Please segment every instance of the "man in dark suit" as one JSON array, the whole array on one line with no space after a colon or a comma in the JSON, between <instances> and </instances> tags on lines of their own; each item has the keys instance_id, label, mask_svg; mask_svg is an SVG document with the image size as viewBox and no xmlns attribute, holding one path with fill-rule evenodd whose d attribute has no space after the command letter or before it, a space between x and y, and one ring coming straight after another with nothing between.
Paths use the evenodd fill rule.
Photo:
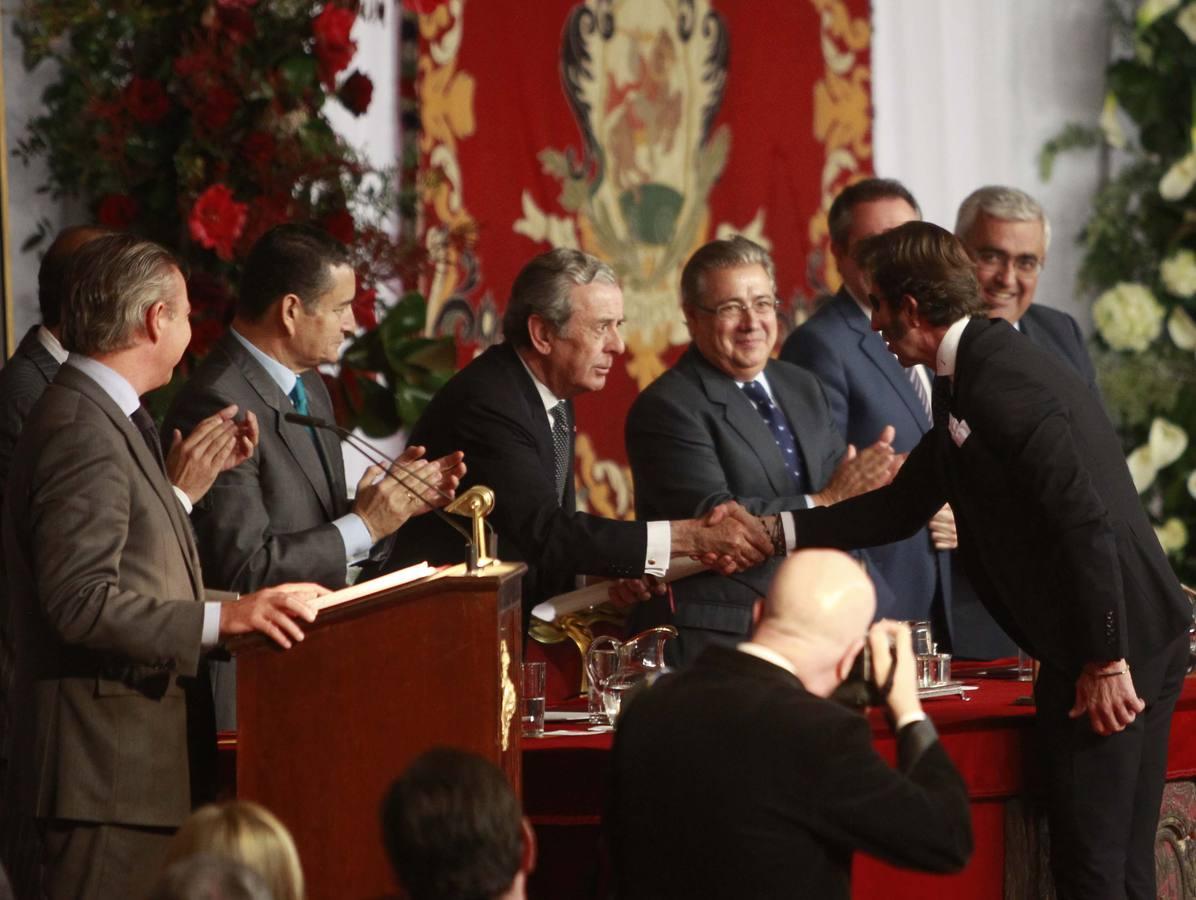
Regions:
<instances>
[{"instance_id":1,"label":"man in dark suit","mask_svg":"<svg viewBox=\"0 0 1196 900\"><path fill-rule=\"evenodd\" d=\"M489 520L498 535L498 555L529 565L523 584L525 616L536 603L574 587L578 574L634 579L646 574L665 575L672 557L698 556L729 571L757 564L773 548L758 522L734 505L722 506L705 520L625 522L577 512L573 480L574 424L572 397L601 388L624 345L619 331L623 322L623 297L610 266L580 251L559 248L532 259L516 277L503 321L505 342L491 348L460 371L437 393L413 430L411 438L434 454L457 448L464 449L469 468L463 485L484 484L495 490L496 504ZM455 563L465 556L461 538L444 523L426 516L406 529L386 565L393 568L417 559Z\"/></svg>"},{"instance_id":2,"label":"man in dark suit","mask_svg":"<svg viewBox=\"0 0 1196 900\"><path fill-rule=\"evenodd\" d=\"M930 403L932 373L922 366L903 368L870 327L866 283L851 254L861 240L922 216L911 193L896 180L873 178L851 184L836 197L828 213L831 250L843 280L843 288L786 339L779 357L812 371L823 385L836 426L847 442L863 446L887 425L895 427L894 450L908 454L931 426ZM947 505L912 537L869 550L869 558L897 598L896 606L883 612L888 617L907 620L930 620L944 649L968 658L992 658L1016 655L1017 649L984 609L959 566L953 566L952 551L957 545L953 515Z\"/></svg>"},{"instance_id":3,"label":"man in dark suit","mask_svg":"<svg viewBox=\"0 0 1196 900\"><path fill-rule=\"evenodd\" d=\"M365 560L372 547L410 518L448 501L426 490L427 500L373 465L358 482L355 499L348 499L340 440L334 433L289 422L284 415L296 412L333 422L332 401L316 367L338 360L340 345L356 329L352 308L357 284L347 249L321 229L302 225L281 225L266 233L251 250L243 273L237 313L230 330L209 353L180 392L167 417L167 427L186 430L215 411L234 404L259 418L261 442L247 463L223 474L191 515L208 584L227 590L246 592L280 581L303 580L338 589L346 583L348 565ZM449 451L435 464L421 459L422 452L413 446L398 461L411 475L402 476L411 485L417 475L439 485L450 498L462 470L460 454ZM213 676L219 729L235 729L235 663L215 662Z\"/></svg>"},{"instance_id":4,"label":"man in dark suit","mask_svg":"<svg viewBox=\"0 0 1196 900\"><path fill-rule=\"evenodd\" d=\"M663 677L628 703L618 723L613 752L611 798L606 822L619 899L849 897L852 853L859 849L897 865L939 872L956 871L966 863L973 848L966 788L918 703L909 626L884 620L869 628L875 608L873 587L854 559L834 551L806 550L787 559L772 584L751 640L734 647L709 646L688 670ZM874 750L867 718L827 698L844 679L868 636L878 686L888 678L893 645L897 664L886 704L898 738L898 770L893 770Z\"/></svg>"},{"instance_id":5,"label":"man in dark suit","mask_svg":"<svg viewBox=\"0 0 1196 900\"><path fill-rule=\"evenodd\" d=\"M935 225L913 222L863 242L857 257L869 275L873 325L902 363L936 365L935 422L890 485L836 506L795 514L799 546L865 547L911 534L943 501L951 502L959 530L961 550L980 597L1003 628L1041 663L1035 693L1048 773L1052 867L1061 898L1154 897L1154 841L1163 786L1170 719L1185 673L1190 609L1149 522L1126 467L1120 442L1095 395L1071 367L1018 334L1002 319L971 318L985 311L972 262L959 241Z\"/></svg>"},{"instance_id":6,"label":"man in dark suit","mask_svg":"<svg viewBox=\"0 0 1196 900\"><path fill-rule=\"evenodd\" d=\"M94 237L106 234L106 230L90 226L74 226L62 230L48 248L38 269L38 299L41 321L26 333L13 355L0 370L0 493L4 487L13 451L25 419L67 357L67 351L62 347L60 326L62 299L66 289L70 258L74 250Z\"/></svg>"},{"instance_id":7,"label":"man in dark suit","mask_svg":"<svg viewBox=\"0 0 1196 900\"><path fill-rule=\"evenodd\" d=\"M705 514L713 505L733 499L757 517L831 503L887 482L898 461L891 447L892 427L881 426L876 443L858 454L847 447L834 424L827 398L817 379L806 370L770 358L777 334L775 285L771 258L762 247L742 237L706 243L687 262L681 278L682 307L694 343L676 365L637 396L626 421L626 446L634 477L637 515L642 518ZM732 580L708 573L675 584L672 620L679 630L680 659L692 661L708 641L737 642L749 635L753 602L765 591L777 560ZM879 606L882 616L895 606L894 594L886 588ZM791 546L791 530L785 522L776 547Z\"/></svg>"},{"instance_id":8,"label":"man in dark suit","mask_svg":"<svg viewBox=\"0 0 1196 900\"><path fill-rule=\"evenodd\" d=\"M303 636L293 619L314 619L308 600L324 591L316 585L291 585L242 596L206 591L184 504L168 480L155 428L138 396L167 383L190 338L186 289L175 259L161 247L124 234L96 238L76 251L71 292L62 314L62 344L72 353L28 419L15 452L2 524L12 631L16 648L15 723L7 796L14 809L35 821L42 842L45 892L52 898L138 897L152 877L170 834L188 814L193 800L189 763L214 750L214 734L194 704L205 704L205 692L193 690L202 652L224 636L260 630L285 647ZM253 431L222 419L215 438L223 451L205 457L206 469L191 468L193 498L225 467L242 461L252 448Z\"/></svg>"},{"instance_id":9,"label":"man in dark suit","mask_svg":"<svg viewBox=\"0 0 1196 900\"><path fill-rule=\"evenodd\" d=\"M1074 318L1064 312L1033 303L1039 275L1045 265L1051 237L1050 223L1043 209L1031 196L1016 188L1001 186L985 186L976 190L964 200L958 211L955 232L976 262L977 274L988 315L1003 318L1039 346L1067 361L1098 396L1095 371L1081 331Z\"/></svg>"}]
</instances>

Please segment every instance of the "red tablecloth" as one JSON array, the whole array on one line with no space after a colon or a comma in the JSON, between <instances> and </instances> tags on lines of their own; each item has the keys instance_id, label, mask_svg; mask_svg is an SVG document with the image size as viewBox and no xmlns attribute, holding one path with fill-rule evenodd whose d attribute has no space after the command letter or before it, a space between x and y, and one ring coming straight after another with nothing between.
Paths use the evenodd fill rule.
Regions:
<instances>
[{"instance_id":1,"label":"red tablecloth","mask_svg":"<svg viewBox=\"0 0 1196 900\"><path fill-rule=\"evenodd\" d=\"M906 897L950 896L999 900L1003 897L1005 800L1035 791L1034 749L1033 706L1021 704L1031 696L1030 684L1010 680L967 679L967 671L958 672L967 683L979 686L966 700L947 698L925 701L924 708L937 727L943 745L963 775L971 798L976 851L966 870L954 876L933 876L894 869L870 857L857 854L852 891L857 898L883 896L890 900ZM589 733L587 726L550 723L549 728L574 730L577 735L523 740L523 806L535 825L541 842L541 865L531 884L533 898L586 897L599 872L599 827L605 802L611 733ZM1173 719L1168 764L1168 780L1196 776L1196 679L1189 678ZM893 764L897 747L880 710L869 712L877 750Z\"/></svg>"}]
</instances>

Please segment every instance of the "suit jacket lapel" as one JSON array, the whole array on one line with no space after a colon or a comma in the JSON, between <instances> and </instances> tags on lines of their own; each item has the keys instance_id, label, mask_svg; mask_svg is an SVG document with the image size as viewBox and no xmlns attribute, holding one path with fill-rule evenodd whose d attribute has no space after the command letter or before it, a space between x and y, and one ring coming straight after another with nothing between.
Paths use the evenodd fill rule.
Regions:
<instances>
[{"instance_id":1,"label":"suit jacket lapel","mask_svg":"<svg viewBox=\"0 0 1196 900\"><path fill-rule=\"evenodd\" d=\"M929 428L923 407L911 384L907 373L887 347L880 335L872 330L868 319L852 298L842 290L839 296L846 297L839 306L845 322L858 336L858 344L861 351L889 382L916 421L921 424L923 433ZM834 302L840 303L838 296Z\"/></svg>"},{"instance_id":2,"label":"suit jacket lapel","mask_svg":"<svg viewBox=\"0 0 1196 900\"><path fill-rule=\"evenodd\" d=\"M100 408L123 438L132 456L153 490L163 504L184 554L197 599L203 597L203 586L198 553L191 525L177 496L139 430L102 388L87 376L68 366L62 366L56 378L56 382L85 396Z\"/></svg>"},{"instance_id":3,"label":"suit jacket lapel","mask_svg":"<svg viewBox=\"0 0 1196 900\"><path fill-rule=\"evenodd\" d=\"M712 403L722 408L724 418L728 426L737 433L756 456L772 488L781 496L794 493L794 481L769 428L755 407L732 378L710 365L692 345L681 361L693 368L706 395ZM801 440L794 428L798 449L806 456ZM790 413L781 402L781 408L793 423Z\"/></svg>"},{"instance_id":4,"label":"suit jacket lapel","mask_svg":"<svg viewBox=\"0 0 1196 900\"><path fill-rule=\"evenodd\" d=\"M551 481L555 473L555 462L552 444L552 436L544 406L536 386L513 346L505 342L489 351L499 354L518 388L527 427L535 442L542 464ZM566 478L566 483L562 508L571 513L575 511L575 493L574 478ZM576 431L574 426L570 442L569 471L573 471L576 437ZM573 404L569 401L568 408L571 426L575 423Z\"/></svg>"},{"instance_id":5,"label":"suit jacket lapel","mask_svg":"<svg viewBox=\"0 0 1196 900\"><path fill-rule=\"evenodd\" d=\"M331 519L337 517L324 465L306 427L284 421L284 414L293 411L292 403L273 379L232 334L227 334L219 345L242 372L247 381L273 413L273 422L259 422L261 429L272 429L289 451L317 496L327 516Z\"/></svg>"}]
</instances>

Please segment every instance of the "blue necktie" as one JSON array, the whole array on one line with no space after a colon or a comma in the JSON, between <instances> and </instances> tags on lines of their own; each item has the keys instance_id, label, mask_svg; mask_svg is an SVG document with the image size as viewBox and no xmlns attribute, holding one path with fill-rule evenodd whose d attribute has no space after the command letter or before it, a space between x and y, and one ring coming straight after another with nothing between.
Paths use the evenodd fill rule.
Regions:
<instances>
[{"instance_id":1,"label":"blue necktie","mask_svg":"<svg viewBox=\"0 0 1196 900\"><path fill-rule=\"evenodd\" d=\"M803 492L807 490L804 479L801 459L795 439L782 411L778 409L760 383L753 381L743 385L743 392L751 400L770 431L798 490Z\"/></svg>"},{"instance_id":2,"label":"blue necktie","mask_svg":"<svg viewBox=\"0 0 1196 900\"><path fill-rule=\"evenodd\" d=\"M306 416L310 414L307 394L301 378L297 378L288 396L297 414ZM314 428L305 426L316 449L326 476L329 476L328 464L325 458L325 451Z\"/></svg>"}]
</instances>

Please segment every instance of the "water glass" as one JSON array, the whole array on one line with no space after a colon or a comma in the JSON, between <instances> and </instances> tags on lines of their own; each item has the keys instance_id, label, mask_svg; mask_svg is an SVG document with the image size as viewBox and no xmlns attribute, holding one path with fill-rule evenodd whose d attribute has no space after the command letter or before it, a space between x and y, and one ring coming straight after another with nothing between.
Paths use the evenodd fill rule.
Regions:
<instances>
[{"instance_id":1,"label":"water glass","mask_svg":"<svg viewBox=\"0 0 1196 900\"><path fill-rule=\"evenodd\" d=\"M538 662L525 662L522 666L522 688L520 697L521 709L521 732L524 737L539 737L543 735L544 727L546 663L541 661Z\"/></svg>"},{"instance_id":2,"label":"water glass","mask_svg":"<svg viewBox=\"0 0 1196 900\"><path fill-rule=\"evenodd\" d=\"M612 724L608 716L606 710L603 686L615 672L618 665L619 653L616 649L604 648L595 648L587 656L589 677L588 702L589 723L600 725Z\"/></svg>"}]
</instances>

